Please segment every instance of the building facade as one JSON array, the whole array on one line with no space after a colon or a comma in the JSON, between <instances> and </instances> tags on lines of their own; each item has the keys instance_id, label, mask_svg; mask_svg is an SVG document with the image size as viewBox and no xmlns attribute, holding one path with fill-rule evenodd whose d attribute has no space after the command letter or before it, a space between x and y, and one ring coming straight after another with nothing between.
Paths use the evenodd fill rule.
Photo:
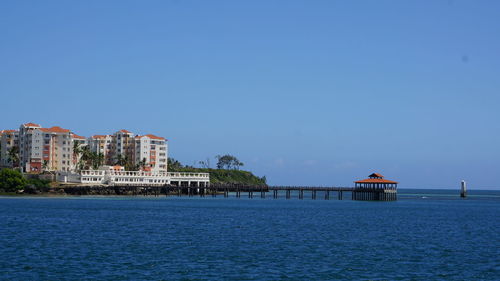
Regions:
<instances>
[{"instance_id":1,"label":"building facade","mask_svg":"<svg viewBox=\"0 0 500 281\"><path fill-rule=\"evenodd\" d=\"M14 165L13 160L10 156L11 152L16 152L12 149L18 149L19 145L19 130L0 130L0 167L13 167Z\"/></svg>"},{"instance_id":2,"label":"building facade","mask_svg":"<svg viewBox=\"0 0 500 281\"><path fill-rule=\"evenodd\" d=\"M86 149L102 157L102 165L114 165L118 164L124 166L130 170L137 170L161 173L167 173L168 144L165 138L149 134L140 136L126 130L121 130L111 135L95 135L87 139L74 133L70 130L55 126L46 128L34 123L21 124L19 130L0 130L0 167L19 167L23 172L38 173L45 171L56 171L73 172L81 169L82 151Z\"/></svg>"}]
</instances>

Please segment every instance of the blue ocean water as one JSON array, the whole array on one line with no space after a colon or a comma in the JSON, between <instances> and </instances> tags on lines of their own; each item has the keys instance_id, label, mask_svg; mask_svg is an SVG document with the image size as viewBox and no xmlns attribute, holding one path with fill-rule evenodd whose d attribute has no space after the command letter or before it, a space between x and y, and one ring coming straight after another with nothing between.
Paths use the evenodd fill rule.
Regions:
<instances>
[{"instance_id":1,"label":"blue ocean water","mask_svg":"<svg viewBox=\"0 0 500 281\"><path fill-rule=\"evenodd\" d=\"M346 200L317 200L241 198L131 197L0 198L0 280L292 280L500 280L500 191L472 191L467 199L459 199L457 191L437 190L400 190L398 202L365 202Z\"/></svg>"}]
</instances>

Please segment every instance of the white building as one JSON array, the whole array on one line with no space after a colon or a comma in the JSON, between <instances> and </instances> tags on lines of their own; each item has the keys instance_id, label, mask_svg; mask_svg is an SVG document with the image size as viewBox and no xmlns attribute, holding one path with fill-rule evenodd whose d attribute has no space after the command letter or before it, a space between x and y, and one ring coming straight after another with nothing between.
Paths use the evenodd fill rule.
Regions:
<instances>
[{"instance_id":1,"label":"white building","mask_svg":"<svg viewBox=\"0 0 500 281\"><path fill-rule=\"evenodd\" d=\"M141 136L135 136L132 132L125 130L121 130L111 135L95 135L88 139L88 144L91 151L96 153L100 153L104 155L105 165L115 165L121 163L123 165L127 164L139 168L140 170L158 172L167 172L168 143L165 138L149 134Z\"/></svg>"},{"instance_id":2,"label":"white building","mask_svg":"<svg viewBox=\"0 0 500 281\"><path fill-rule=\"evenodd\" d=\"M167 139L150 134L142 136L137 136L135 139L136 144L135 147L135 155L134 157L136 165L142 166L142 164L147 165L142 169L144 170L156 172L167 172L167 157L168 153L167 148Z\"/></svg>"},{"instance_id":3,"label":"white building","mask_svg":"<svg viewBox=\"0 0 500 281\"><path fill-rule=\"evenodd\" d=\"M0 166L7 167L19 166L24 172L35 173L40 173L44 171L56 171L58 180L69 182L92 184L125 185L157 185L172 184L186 186L196 186L200 187L209 185L209 173L167 173L168 144L165 138L149 134L138 136L127 130L121 130L111 135L95 135L87 139L57 125L46 129L35 123L27 123L21 125L19 130L0 130ZM103 154L105 164L110 165L99 170L87 170L78 172L78 163L82 155L73 151L76 146L82 148L87 146L91 152ZM19 163L14 163L9 155L11 150L18 147ZM124 162L128 169L136 169L139 171L125 171L124 167L114 166L117 162Z\"/></svg>"},{"instance_id":4,"label":"white building","mask_svg":"<svg viewBox=\"0 0 500 281\"><path fill-rule=\"evenodd\" d=\"M89 147L90 151L100 154L102 154L104 158L104 162L108 164L112 162L113 162L113 136L109 135L94 135L87 140L87 143Z\"/></svg>"},{"instance_id":5,"label":"white building","mask_svg":"<svg viewBox=\"0 0 500 281\"><path fill-rule=\"evenodd\" d=\"M179 186L206 187L210 185L209 173L195 173L173 172L162 173L158 172L142 171L127 171L115 168L121 166L114 166L111 170L106 167L96 170L87 170L81 171L79 182L86 184L99 185L133 186L144 186L173 184Z\"/></svg>"}]
</instances>

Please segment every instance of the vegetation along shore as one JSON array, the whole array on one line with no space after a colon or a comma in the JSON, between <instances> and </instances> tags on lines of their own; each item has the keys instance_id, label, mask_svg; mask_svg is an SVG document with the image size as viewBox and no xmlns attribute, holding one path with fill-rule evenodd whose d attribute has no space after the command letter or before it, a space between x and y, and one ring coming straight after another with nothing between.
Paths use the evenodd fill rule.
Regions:
<instances>
[{"instance_id":1,"label":"vegetation along shore","mask_svg":"<svg viewBox=\"0 0 500 281\"><path fill-rule=\"evenodd\" d=\"M210 173L210 182L213 184L239 184L249 186L261 186L266 185L266 176L258 177L251 172L240 169L244 164L235 157L230 155L216 156L217 163L215 168L211 168L208 160L198 162L199 167L185 165L178 161L172 158L168 159L169 172L185 172ZM4 168L0 170L0 195L63 195L67 195L67 190L71 189L72 185L54 181L54 175L50 173L38 174L23 174L18 169ZM102 190L96 189L92 195L127 195L127 193L117 190L110 189Z\"/></svg>"}]
</instances>

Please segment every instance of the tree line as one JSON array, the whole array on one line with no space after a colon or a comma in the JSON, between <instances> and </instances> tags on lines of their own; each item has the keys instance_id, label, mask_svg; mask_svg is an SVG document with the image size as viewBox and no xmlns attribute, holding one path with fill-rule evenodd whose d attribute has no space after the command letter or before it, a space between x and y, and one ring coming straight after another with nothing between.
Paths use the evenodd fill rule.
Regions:
<instances>
[{"instance_id":1,"label":"tree line","mask_svg":"<svg viewBox=\"0 0 500 281\"><path fill-rule=\"evenodd\" d=\"M218 169L235 170L239 170L244 164L243 162L239 161L236 157L229 154L219 155L215 156L216 162L216 168ZM184 165L176 159L168 157L168 169L173 171L178 170L182 168L196 168L195 165L198 164L199 168L210 169L212 168L210 158L203 160L199 161L192 166Z\"/></svg>"}]
</instances>

